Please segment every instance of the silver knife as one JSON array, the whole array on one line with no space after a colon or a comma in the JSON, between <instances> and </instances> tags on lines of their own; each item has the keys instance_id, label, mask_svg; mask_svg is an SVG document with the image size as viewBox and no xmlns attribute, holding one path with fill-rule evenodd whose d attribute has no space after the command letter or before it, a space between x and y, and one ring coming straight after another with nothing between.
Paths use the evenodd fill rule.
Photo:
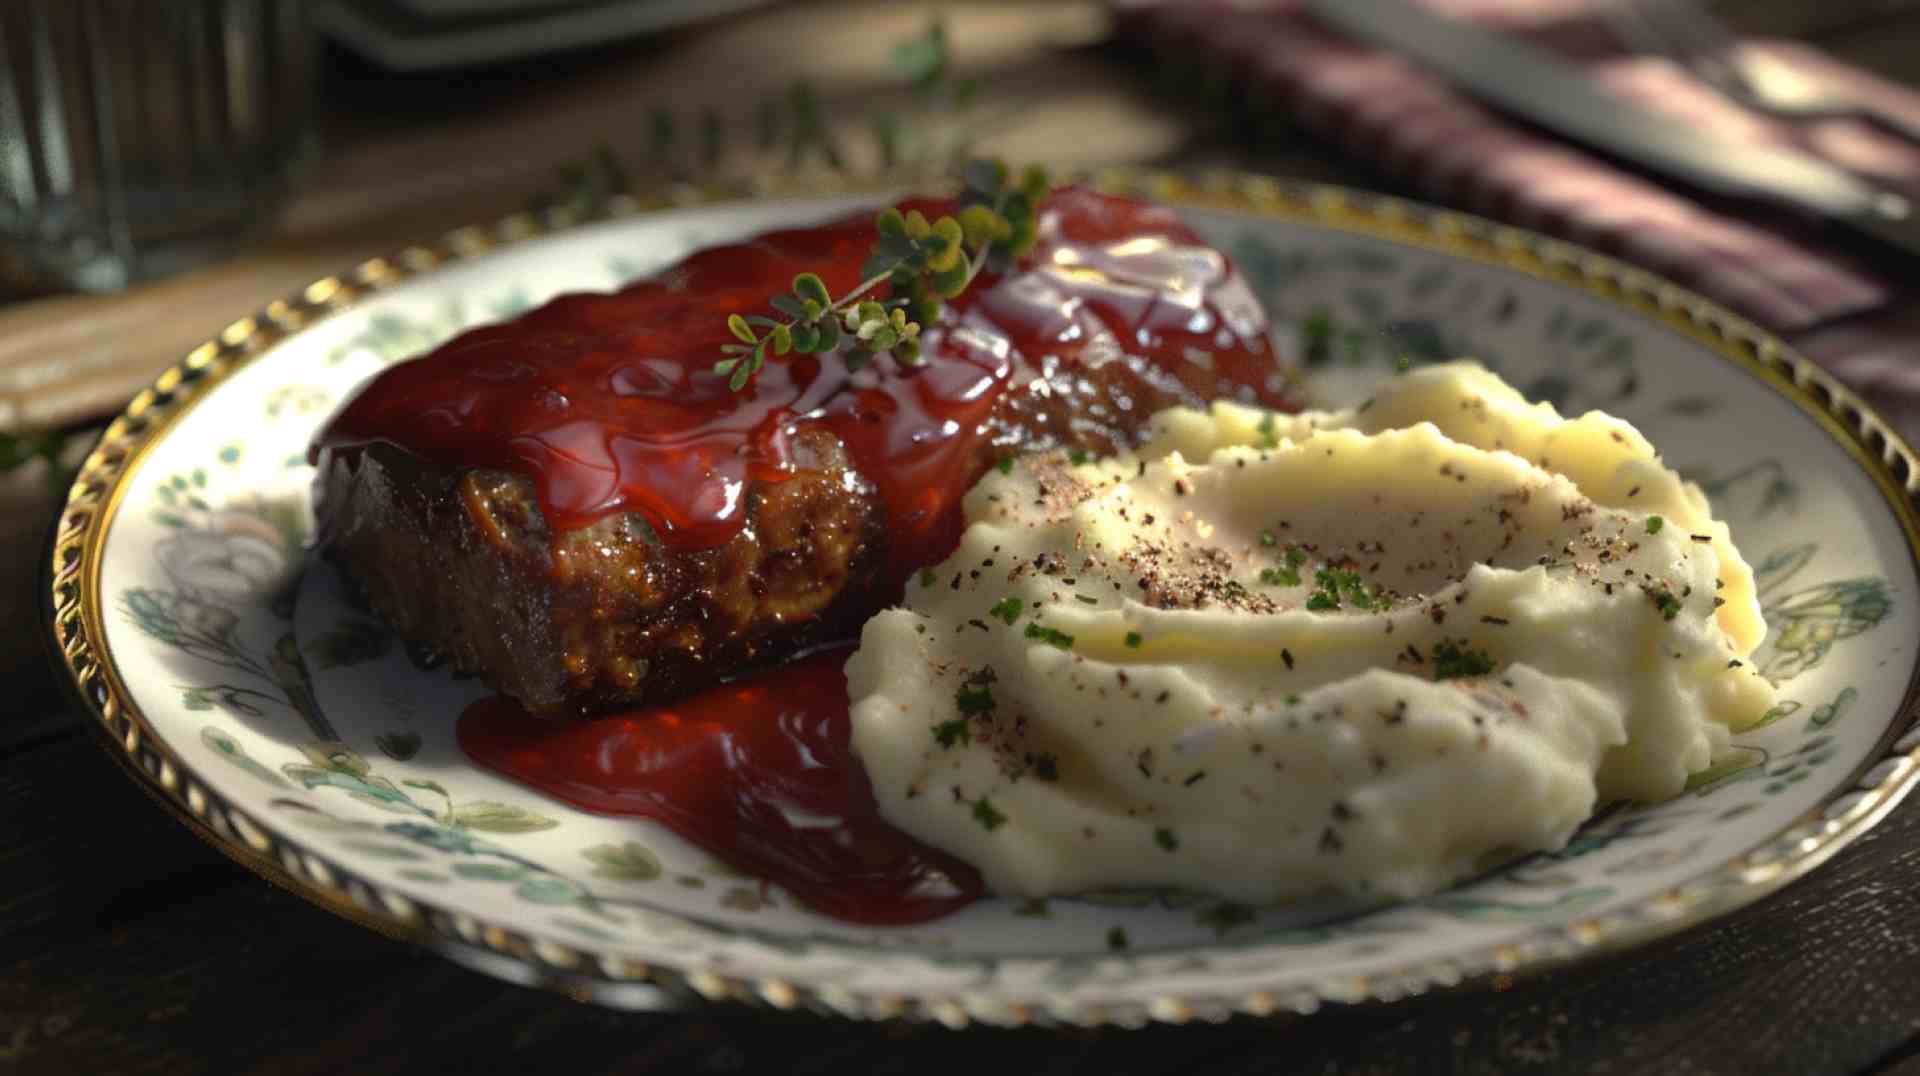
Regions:
<instances>
[{"instance_id":1,"label":"silver knife","mask_svg":"<svg viewBox=\"0 0 1920 1076\"><path fill-rule=\"evenodd\" d=\"M1920 257L1920 212L1905 196L1875 187L1851 173L1801 152L1734 142L1605 92L1580 68L1539 47L1427 9L1407 0L1306 0L1313 17L1342 32L1413 59L1502 111L1713 193L1762 199L1813 213L1877 243L1913 257Z\"/></svg>"}]
</instances>

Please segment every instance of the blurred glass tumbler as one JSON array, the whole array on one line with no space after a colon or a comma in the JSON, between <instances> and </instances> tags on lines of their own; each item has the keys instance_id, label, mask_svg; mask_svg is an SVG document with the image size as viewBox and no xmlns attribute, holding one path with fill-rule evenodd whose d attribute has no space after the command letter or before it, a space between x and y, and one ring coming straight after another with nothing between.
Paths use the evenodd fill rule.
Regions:
<instances>
[{"instance_id":1,"label":"blurred glass tumbler","mask_svg":"<svg viewBox=\"0 0 1920 1076\"><path fill-rule=\"evenodd\" d=\"M313 142L315 43L302 0L0 0L0 260L9 271L43 282L90 290L107 290L216 259L268 225Z\"/></svg>"}]
</instances>

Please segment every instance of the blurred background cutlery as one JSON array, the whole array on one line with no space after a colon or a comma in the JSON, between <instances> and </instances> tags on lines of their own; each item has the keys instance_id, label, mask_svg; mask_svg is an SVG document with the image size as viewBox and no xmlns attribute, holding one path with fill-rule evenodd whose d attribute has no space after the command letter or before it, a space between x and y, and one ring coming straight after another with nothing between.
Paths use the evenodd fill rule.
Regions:
<instances>
[{"instance_id":1,"label":"blurred background cutlery","mask_svg":"<svg viewBox=\"0 0 1920 1076\"><path fill-rule=\"evenodd\" d=\"M1665 56L1685 66L1709 85L1751 108L1787 119L1852 118L1872 122L1890 133L1920 144L1920 124L1898 113L1874 106L1842 88L1816 79L1763 49L1743 44L1726 24L1690 0L1615 0L1604 8L1610 24L1628 45L1643 53Z\"/></svg>"}]
</instances>

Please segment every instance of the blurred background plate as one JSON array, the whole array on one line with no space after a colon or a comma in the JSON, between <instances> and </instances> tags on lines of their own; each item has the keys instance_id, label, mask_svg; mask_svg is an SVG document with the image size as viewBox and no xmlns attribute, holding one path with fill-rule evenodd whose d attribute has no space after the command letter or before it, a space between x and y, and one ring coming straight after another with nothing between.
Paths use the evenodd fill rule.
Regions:
<instances>
[{"instance_id":1,"label":"blurred background plate","mask_svg":"<svg viewBox=\"0 0 1920 1076\"><path fill-rule=\"evenodd\" d=\"M770 0L605 0L589 3L560 0L329 0L313 8L314 21L324 35L385 68L402 71L418 71L511 60L589 46L673 28L762 6Z\"/></svg>"}]
</instances>

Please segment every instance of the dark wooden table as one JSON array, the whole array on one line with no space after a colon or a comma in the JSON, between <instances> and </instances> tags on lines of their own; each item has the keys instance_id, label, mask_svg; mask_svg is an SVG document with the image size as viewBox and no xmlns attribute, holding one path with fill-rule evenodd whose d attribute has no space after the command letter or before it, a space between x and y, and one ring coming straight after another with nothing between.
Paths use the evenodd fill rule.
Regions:
<instances>
[{"instance_id":1,"label":"dark wooden table","mask_svg":"<svg viewBox=\"0 0 1920 1076\"><path fill-rule=\"evenodd\" d=\"M1504 990L1435 996L1388 1007L1328 1010L1306 1019L1122 1032L950 1030L925 1026L865 1026L722 1007L670 1014L619 1014L492 980L337 919L233 865L155 807L97 747L36 655L19 605L0 607L15 624L0 639L8 712L0 735L0 1070L36 1073L395 1073L472 1072L1105 1073L1273 1072L1920 1073L1920 802L1911 802L1812 876L1741 912L1634 952L1521 981ZM1091 108L1114 156L1226 163L1382 186L1364 167L1302 140L1253 148L1230 113L1208 114L1146 89L1143 72L1105 53L1088 14L987 5L954 13L963 58L976 39L995 65L993 94L1048 94L1055 103L992 147L1015 156L1097 157L1083 133ZM675 55L724 55L724 39L770 32L741 21L653 43L497 73L464 98L427 80L391 78L331 55L336 155L321 176L365 177L408 161L405 132L432 123L485 145L481 114L526 97L579 104L625 84L673 85ZM349 208L322 188L296 207L283 239L228 274L288 272L290 248L310 258L387 245L526 196L531 171L447 194ZM1795 32L1883 70L1920 70L1920 14L1912 6L1860 3L1726 6L1754 28ZM39 527L25 522L36 501L15 491L0 557L17 566L38 557ZM870 4L802 6L805 20L858 19L919 20L925 10ZM1000 48L970 28L1008 25L1046 22L1039 52ZM828 102L869 94L871 75L826 83ZM540 177L575 147L556 135L535 156Z\"/></svg>"}]
</instances>

